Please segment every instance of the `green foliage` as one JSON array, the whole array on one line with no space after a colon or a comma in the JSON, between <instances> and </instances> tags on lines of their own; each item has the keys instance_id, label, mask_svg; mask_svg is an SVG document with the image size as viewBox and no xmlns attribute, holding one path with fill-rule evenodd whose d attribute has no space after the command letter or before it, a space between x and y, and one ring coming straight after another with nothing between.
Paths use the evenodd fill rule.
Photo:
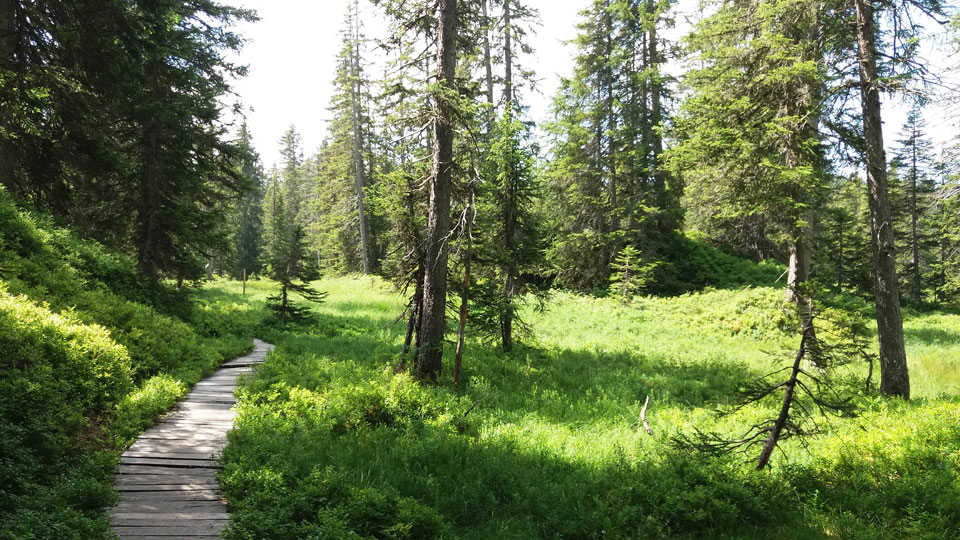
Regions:
<instances>
[{"instance_id":1,"label":"green foliage","mask_svg":"<svg viewBox=\"0 0 960 540\"><path fill-rule=\"evenodd\" d=\"M682 190L678 176L670 177L662 163L665 87L668 78L662 70L664 44L657 33L671 24L670 2L630 0L594 0L587 3L578 20L573 75L562 80L553 102L553 121L546 126L553 143L545 174L547 190L541 214L550 241L546 256L558 284L584 291L606 286L614 257L625 245L632 245L653 260L662 259L660 248L668 245L680 220L677 199Z\"/></svg>"},{"instance_id":2,"label":"green foliage","mask_svg":"<svg viewBox=\"0 0 960 540\"><path fill-rule=\"evenodd\" d=\"M633 247L629 245L621 249L611 266L613 272L610 277L611 287L617 296L624 300L628 300L635 295L645 290L658 264L657 262L645 264L641 262L641 253Z\"/></svg>"},{"instance_id":3,"label":"green foliage","mask_svg":"<svg viewBox=\"0 0 960 540\"><path fill-rule=\"evenodd\" d=\"M746 408L739 419L714 417L712 409L730 404L739 385L779 367L771 350L796 348L798 322L779 288L712 290L670 298L642 297L629 304L610 298L590 298L559 292L550 298L547 311L524 313L539 340L508 355L478 339L469 339L464 385L456 391L445 376L433 387L393 373L404 328L393 324L401 299L379 280L338 279L321 282L329 297L316 307L318 326L275 331L269 337L279 347L240 392L239 416L225 453L221 480L234 512L227 538L534 538L549 537L674 538L878 538L916 536L947 539L957 535L956 455L960 446L955 398L931 398L956 389L960 346L954 315L907 315L907 342L918 400L909 404L881 401L864 392L865 362L852 362L839 368L852 382L864 414L858 419L835 418L809 439L806 451L797 441L787 441L772 470L760 475L740 456L704 459L669 449L668 439L696 429L738 433L777 410L777 403L759 403ZM866 310L864 303L854 296L831 298L823 317ZM652 396L647 416L655 431L652 438L636 425L646 395ZM202 294L228 299L238 294L237 284L222 283Z\"/></svg>"},{"instance_id":4,"label":"green foliage","mask_svg":"<svg viewBox=\"0 0 960 540\"><path fill-rule=\"evenodd\" d=\"M224 323L239 310L232 304L206 304L194 307L163 283L137 275L132 261L53 225L51 218L19 210L0 190L0 434L0 534L3 538L78 539L107 538L108 523L102 512L115 499L111 484L117 449L121 449L223 359L244 352L263 315L248 317Z\"/></svg>"},{"instance_id":5,"label":"green foliage","mask_svg":"<svg viewBox=\"0 0 960 540\"><path fill-rule=\"evenodd\" d=\"M34 483L54 479L72 450L72 439L104 417L109 418L113 408L131 387L130 359L125 349L114 342L102 327L83 325L73 314L58 315L22 296L11 296L0 287L0 352L1 364L0 393L5 397L0 404L0 451L5 457L0 479L0 509L8 511L14 506L14 499L30 493Z\"/></svg>"}]
</instances>

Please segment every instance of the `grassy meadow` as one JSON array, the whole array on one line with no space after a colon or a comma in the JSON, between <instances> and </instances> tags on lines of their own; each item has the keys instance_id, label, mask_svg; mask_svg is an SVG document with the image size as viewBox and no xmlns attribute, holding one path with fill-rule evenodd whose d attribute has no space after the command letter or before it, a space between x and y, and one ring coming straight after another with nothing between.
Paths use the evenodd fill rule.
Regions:
<instances>
[{"instance_id":1,"label":"grassy meadow","mask_svg":"<svg viewBox=\"0 0 960 540\"><path fill-rule=\"evenodd\" d=\"M799 339L777 307L782 289L713 290L671 298L645 298L629 303L556 292L541 311L530 309L525 316L534 332L509 355L493 344L467 340L464 387L455 389L447 371L436 386L422 385L395 371L404 330L401 298L388 285L373 278L336 278L315 283L328 297L315 307L316 322L299 326L260 325L263 301L275 288L272 283L252 281L243 297L238 283L221 281L202 290L199 310L233 314L231 332L252 327L278 348L240 390L239 418L223 456L221 480L233 514L228 539L410 538L519 539L538 538L960 538L960 371L960 315L907 312L906 335L915 398L908 403L880 399L864 389L865 362L844 367L840 386L858 405L859 415L819 421L818 434L784 443L766 472L752 470L758 447L745 454L706 456L675 447L673 438L699 430L737 437L752 424L776 415L780 394L731 416L717 417L716 410L732 403L739 385L787 364ZM647 395L653 437L638 427L638 415ZM446 347L446 366L451 366L453 346Z\"/></svg>"}]
</instances>

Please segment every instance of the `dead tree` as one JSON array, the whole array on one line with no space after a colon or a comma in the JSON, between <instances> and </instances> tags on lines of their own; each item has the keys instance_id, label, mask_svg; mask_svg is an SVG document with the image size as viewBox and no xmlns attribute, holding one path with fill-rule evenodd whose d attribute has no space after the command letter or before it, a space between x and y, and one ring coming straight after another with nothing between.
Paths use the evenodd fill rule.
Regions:
<instances>
[{"instance_id":1,"label":"dead tree","mask_svg":"<svg viewBox=\"0 0 960 540\"><path fill-rule=\"evenodd\" d=\"M676 446L708 454L722 454L736 451L745 452L756 446L762 446L756 461L757 471L766 468L774 451L781 441L789 437L809 435L819 427L815 418L841 415L851 412L853 408L847 399L842 399L826 379L827 375L818 364L816 374L804 369L804 360L811 351L811 346L816 346L819 352L824 353L822 341L815 341L814 315L812 310L802 326L801 342L791 366L777 370L744 387L740 393L739 404L723 414L734 414L749 405L760 402L782 390L783 396L776 418L753 424L740 439L726 439L715 433L696 431L694 436L679 435L672 439ZM843 355L848 351L847 346L841 346L835 351L829 351L820 358ZM785 380L777 377L790 373ZM814 430L806 429L811 423Z\"/></svg>"}]
</instances>

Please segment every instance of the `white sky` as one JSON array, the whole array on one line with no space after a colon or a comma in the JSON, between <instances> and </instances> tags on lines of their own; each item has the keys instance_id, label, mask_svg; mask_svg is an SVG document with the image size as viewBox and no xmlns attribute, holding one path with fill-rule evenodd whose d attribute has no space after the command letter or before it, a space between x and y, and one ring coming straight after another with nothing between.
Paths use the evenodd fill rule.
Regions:
<instances>
[{"instance_id":1,"label":"white sky","mask_svg":"<svg viewBox=\"0 0 960 540\"><path fill-rule=\"evenodd\" d=\"M268 168L279 160L279 139L290 124L295 124L307 155L317 149L326 134L329 104L336 67L336 57L340 47L340 34L349 0L235 0L235 4L258 11L261 21L242 25L240 30L249 40L238 61L249 66L249 76L235 83L235 90L246 107L249 128L264 165ZM542 24L532 42L537 58L532 64L540 81L538 94L528 97L531 118L538 123L547 119L549 104L562 76L568 76L572 68L573 48L562 43L576 36L577 14L592 0L527 0L528 4L540 10ZM931 107L927 112L928 130L937 145L951 138L957 127L952 115L942 108ZM893 145L905 115L903 108L887 100L884 105L885 141L888 148ZM361 1L361 13L367 37L373 38L384 24L378 10ZM696 0L680 0L680 7L673 12L693 14ZM680 28L672 32L671 38L680 36ZM677 14L678 24L684 18Z\"/></svg>"}]
</instances>

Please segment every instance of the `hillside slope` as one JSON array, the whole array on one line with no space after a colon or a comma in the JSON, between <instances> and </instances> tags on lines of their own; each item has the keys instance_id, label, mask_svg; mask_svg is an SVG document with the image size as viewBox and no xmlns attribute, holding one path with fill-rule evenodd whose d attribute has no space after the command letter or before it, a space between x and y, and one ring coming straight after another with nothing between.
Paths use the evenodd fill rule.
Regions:
<instances>
[{"instance_id":1,"label":"hillside slope","mask_svg":"<svg viewBox=\"0 0 960 540\"><path fill-rule=\"evenodd\" d=\"M0 457L0 538L94 539L110 537L102 510L114 501L110 483L117 451L186 392L187 388L225 359L249 349L249 337L217 331L210 312L199 313L184 295L136 274L132 261L54 225L51 219L17 207L6 193L0 190ZM193 320L203 320L204 332L195 331Z\"/></svg>"}]
</instances>

